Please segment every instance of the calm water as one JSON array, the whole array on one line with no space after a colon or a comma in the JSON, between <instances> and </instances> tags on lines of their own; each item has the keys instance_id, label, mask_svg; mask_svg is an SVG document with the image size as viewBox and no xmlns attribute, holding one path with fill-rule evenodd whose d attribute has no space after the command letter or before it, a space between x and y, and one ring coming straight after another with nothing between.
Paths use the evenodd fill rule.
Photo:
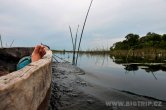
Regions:
<instances>
[{"instance_id":1,"label":"calm water","mask_svg":"<svg viewBox=\"0 0 166 110\"><path fill-rule=\"evenodd\" d=\"M153 64L147 65L137 64L137 62L133 62L135 63L131 65L127 65L120 59L115 59L114 57L112 58L108 55L103 56L99 55L91 55L85 54L79 56L78 66L84 70L89 75L94 77L92 78L86 77L87 79L96 84L107 88L111 88L120 90L127 91L141 95L148 96L162 100L166 100L166 70L166 64L162 64L162 66L158 64L154 64L157 66L151 65ZM72 60L72 54L68 53L64 54L57 54L56 52L56 55L71 62Z\"/></svg>"}]
</instances>

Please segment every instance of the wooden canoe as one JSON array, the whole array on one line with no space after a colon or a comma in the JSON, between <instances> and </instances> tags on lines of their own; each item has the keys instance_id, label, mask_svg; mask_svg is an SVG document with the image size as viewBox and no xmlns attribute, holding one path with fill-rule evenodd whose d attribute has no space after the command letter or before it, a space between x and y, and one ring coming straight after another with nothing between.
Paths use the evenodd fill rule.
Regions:
<instances>
[{"instance_id":1,"label":"wooden canoe","mask_svg":"<svg viewBox=\"0 0 166 110\"><path fill-rule=\"evenodd\" d=\"M51 80L52 72L51 68L52 56L52 51L48 50L46 53L46 55L40 60L32 63L28 65L22 69L0 77L0 110L47 110L48 105L48 101L51 90Z\"/></svg>"}]
</instances>

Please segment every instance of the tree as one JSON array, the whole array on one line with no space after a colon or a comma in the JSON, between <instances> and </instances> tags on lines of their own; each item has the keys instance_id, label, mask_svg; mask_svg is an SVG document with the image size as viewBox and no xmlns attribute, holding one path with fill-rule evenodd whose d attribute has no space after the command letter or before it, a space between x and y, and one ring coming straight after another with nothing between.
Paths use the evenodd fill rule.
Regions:
<instances>
[{"instance_id":1,"label":"tree","mask_svg":"<svg viewBox=\"0 0 166 110\"><path fill-rule=\"evenodd\" d=\"M150 32L146 35L147 41L161 41L161 35L154 33L150 33Z\"/></svg>"},{"instance_id":2,"label":"tree","mask_svg":"<svg viewBox=\"0 0 166 110\"><path fill-rule=\"evenodd\" d=\"M162 40L165 41L166 41L166 34L163 34L162 36Z\"/></svg>"},{"instance_id":3,"label":"tree","mask_svg":"<svg viewBox=\"0 0 166 110\"><path fill-rule=\"evenodd\" d=\"M139 35L131 33L125 36L126 39L120 42L115 43L113 47L115 47L110 49L117 50L123 50L136 49L149 48L153 47L157 48L166 49L166 34L164 34L162 35L150 32L149 32L146 34L147 35L140 38L139 39Z\"/></svg>"},{"instance_id":4,"label":"tree","mask_svg":"<svg viewBox=\"0 0 166 110\"><path fill-rule=\"evenodd\" d=\"M166 49L166 41L161 41L159 45L160 48L165 49Z\"/></svg>"},{"instance_id":5,"label":"tree","mask_svg":"<svg viewBox=\"0 0 166 110\"><path fill-rule=\"evenodd\" d=\"M130 47L137 46L138 44L139 39L139 35L130 33L131 34L129 34L125 37L127 42L128 42L128 43Z\"/></svg>"}]
</instances>

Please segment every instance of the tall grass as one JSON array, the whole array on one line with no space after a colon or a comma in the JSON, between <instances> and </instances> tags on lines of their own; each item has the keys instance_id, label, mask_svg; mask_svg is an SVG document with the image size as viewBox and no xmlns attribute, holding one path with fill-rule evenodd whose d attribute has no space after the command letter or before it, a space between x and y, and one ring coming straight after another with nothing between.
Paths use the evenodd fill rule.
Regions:
<instances>
[{"instance_id":1,"label":"tall grass","mask_svg":"<svg viewBox=\"0 0 166 110\"><path fill-rule=\"evenodd\" d=\"M3 46L3 41L1 36L0 34L0 38L1 48L4 48L5 46ZM13 47L12 46L14 42L14 40L13 40L10 45L9 47ZM6 49L8 46L6 42Z\"/></svg>"},{"instance_id":2,"label":"tall grass","mask_svg":"<svg viewBox=\"0 0 166 110\"><path fill-rule=\"evenodd\" d=\"M83 35L86 23L90 10L93 2L93 0L91 0L88 10L86 14L86 15L82 29L79 41L78 45L78 49L77 46L77 38L79 27L79 25L78 25L75 38L75 40L74 42L72 31L70 26L69 25L70 34L72 42L73 48L73 63L74 65L77 64L78 58L78 54L80 50L82 38L83 38ZM77 54L76 54L76 50L77 50ZM75 54L76 56L75 58Z\"/></svg>"},{"instance_id":3,"label":"tall grass","mask_svg":"<svg viewBox=\"0 0 166 110\"><path fill-rule=\"evenodd\" d=\"M75 37L75 40L73 37L72 31L70 26L69 25L70 34L72 42L73 48L73 61L72 62L74 66L76 61L75 60L75 56L77 44L77 37L78 33L79 25L78 25Z\"/></svg>"},{"instance_id":4,"label":"tall grass","mask_svg":"<svg viewBox=\"0 0 166 110\"><path fill-rule=\"evenodd\" d=\"M88 16L93 2L93 0L91 0L91 2L86 15L84 23L81 34L80 41L79 42L77 55L76 59L76 63L77 65L78 57L78 52L79 52L82 39L84 31L84 30Z\"/></svg>"},{"instance_id":5,"label":"tall grass","mask_svg":"<svg viewBox=\"0 0 166 110\"><path fill-rule=\"evenodd\" d=\"M72 42L73 48L74 51L74 44L72 32L71 27L69 25L70 34Z\"/></svg>"},{"instance_id":6,"label":"tall grass","mask_svg":"<svg viewBox=\"0 0 166 110\"><path fill-rule=\"evenodd\" d=\"M10 45L11 48L14 42L14 39Z\"/></svg>"},{"instance_id":7,"label":"tall grass","mask_svg":"<svg viewBox=\"0 0 166 110\"><path fill-rule=\"evenodd\" d=\"M1 48L3 48L3 45L1 35L0 36Z\"/></svg>"},{"instance_id":8,"label":"tall grass","mask_svg":"<svg viewBox=\"0 0 166 110\"><path fill-rule=\"evenodd\" d=\"M79 24L77 28L75 40L74 47L73 59L73 63L75 66L76 62L75 56L77 44L77 39L79 27Z\"/></svg>"}]
</instances>

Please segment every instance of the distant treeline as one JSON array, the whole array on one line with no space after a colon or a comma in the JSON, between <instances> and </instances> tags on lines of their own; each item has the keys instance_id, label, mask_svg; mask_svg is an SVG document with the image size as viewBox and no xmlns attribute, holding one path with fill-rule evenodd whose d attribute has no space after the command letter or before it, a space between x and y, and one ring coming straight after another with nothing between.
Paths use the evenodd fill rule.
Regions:
<instances>
[{"instance_id":1,"label":"distant treeline","mask_svg":"<svg viewBox=\"0 0 166 110\"><path fill-rule=\"evenodd\" d=\"M131 33L124 37L126 38L126 39L122 41L118 42L117 42L109 49L112 50L124 50L137 49L152 48L162 49L166 49L166 34L161 35L156 33L152 33L150 32L148 33L144 36L140 37L139 35Z\"/></svg>"}]
</instances>

